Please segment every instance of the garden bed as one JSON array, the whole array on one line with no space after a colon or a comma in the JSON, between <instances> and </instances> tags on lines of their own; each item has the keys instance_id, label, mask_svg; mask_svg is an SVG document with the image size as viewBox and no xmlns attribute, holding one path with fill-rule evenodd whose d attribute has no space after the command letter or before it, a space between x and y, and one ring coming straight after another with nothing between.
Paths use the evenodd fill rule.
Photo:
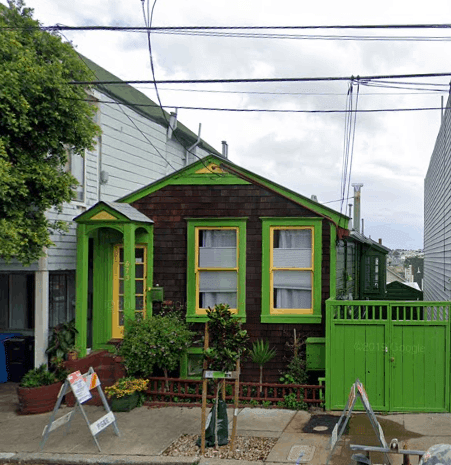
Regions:
<instances>
[{"instance_id":1,"label":"garden bed","mask_svg":"<svg viewBox=\"0 0 451 465\"><path fill-rule=\"evenodd\" d=\"M254 406L287 408L294 409L306 409L311 406L319 407L323 406L324 386L318 385L304 385L288 384L239 382L239 403L240 407ZM185 405L200 406L202 401L202 380L185 380L177 378L162 378L149 378L149 384L146 393L148 397L145 404L154 406L169 405ZM228 404L234 404L234 381L226 381L226 392L225 399ZM213 383L209 383L207 399L210 404L214 398Z\"/></svg>"}]
</instances>

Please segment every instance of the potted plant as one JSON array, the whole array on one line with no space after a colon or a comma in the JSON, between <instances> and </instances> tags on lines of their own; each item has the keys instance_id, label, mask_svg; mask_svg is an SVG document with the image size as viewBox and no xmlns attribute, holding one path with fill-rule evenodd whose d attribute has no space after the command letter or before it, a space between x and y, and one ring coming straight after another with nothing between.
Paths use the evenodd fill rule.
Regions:
<instances>
[{"instance_id":1,"label":"potted plant","mask_svg":"<svg viewBox=\"0 0 451 465\"><path fill-rule=\"evenodd\" d=\"M67 353L75 351L75 343L78 332L75 326L75 320L71 320L70 322L61 323L53 328L49 340L49 344L46 352L50 357L67 358Z\"/></svg>"},{"instance_id":2,"label":"potted plant","mask_svg":"<svg viewBox=\"0 0 451 465\"><path fill-rule=\"evenodd\" d=\"M127 412L143 404L145 397L144 392L147 388L149 381L141 378L126 377L118 380L115 384L104 389L106 395L110 401L111 409L116 412Z\"/></svg>"},{"instance_id":3,"label":"potted plant","mask_svg":"<svg viewBox=\"0 0 451 465\"><path fill-rule=\"evenodd\" d=\"M66 378L67 372L61 369L61 365L56 365L57 368L53 371L49 371L46 365L43 364L39 367L31 370L24 375L17 390L19 402L19 414L26 414L44 413L52 410L56 402L62 385L62 381Z\"/></svg>"}]
</instances>

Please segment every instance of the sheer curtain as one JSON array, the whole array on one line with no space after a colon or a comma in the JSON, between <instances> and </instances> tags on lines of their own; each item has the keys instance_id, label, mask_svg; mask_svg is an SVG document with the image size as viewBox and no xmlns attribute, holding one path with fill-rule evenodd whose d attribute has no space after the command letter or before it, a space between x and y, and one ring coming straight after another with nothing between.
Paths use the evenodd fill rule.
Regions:
<instances>
[{"instance_id":1,"label":"sheer curtain","mask_svg":"<svg viewBox=\"0 0 451 465\"><path fill-rule=\"evenodd\" d=\"M273 267L278 268L312 268L312 235L310 229L301 229L299 230L274 230L273 258ZM273 275L274 297L274 308L297 309L312 308L312 272L300 270L274 270Z\"/></svg>"},{"instance_id":2,"label":"sheer curtain","mask_svg":"<svg viewBox=\"0 0 451 465\"><path fill-rule=\"evenodd\" d=\"M221 303L227 304L232 308L237 308L237 273L235 270L231 271L221 270L216 271L208 270L202 271L202 268L235 268L237 264L236 235L236 230L201 230L199 233L199 266L200 270L199 283L200 300L199 304L200 308L214 307L214 305Z\"/></svg>"}]
</instances>

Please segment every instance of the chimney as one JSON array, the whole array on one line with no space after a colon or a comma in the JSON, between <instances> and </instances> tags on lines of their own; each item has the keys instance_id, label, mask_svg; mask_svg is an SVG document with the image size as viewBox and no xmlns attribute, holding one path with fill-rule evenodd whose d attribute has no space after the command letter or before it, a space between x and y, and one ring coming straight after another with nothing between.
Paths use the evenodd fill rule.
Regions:
<instances>
[{"instance_id":1,"label":"chimney","mask_svg":"<svg viewBox=\"0 0 451 465\"><path fill-rule=\"evenodd\" d=\"M360 190L363 185L362 183L353 183L352 185L354 188L354 217L353 222L355 230L359 233L360 233L360 199Z\"/></svg>"},{"instance_id":2,"label":"chimney","mask_svg":"<svg viewBox=\"0 0 451 465\"><path fill-rule=\"evenodd\" d=\"M228 145L226 141L222 141L222 156L227 159L228 159Z\"/></svg>"},{"instance_id":3,"label":"chimney","mask_svg":"<svg viewBox=\"0 0 451 465\"><path fill-rule=\"evenodd\" d=\"M379 238L378 241L381 246L382 244L382 238Z\"/></svg>"}]
</instances>

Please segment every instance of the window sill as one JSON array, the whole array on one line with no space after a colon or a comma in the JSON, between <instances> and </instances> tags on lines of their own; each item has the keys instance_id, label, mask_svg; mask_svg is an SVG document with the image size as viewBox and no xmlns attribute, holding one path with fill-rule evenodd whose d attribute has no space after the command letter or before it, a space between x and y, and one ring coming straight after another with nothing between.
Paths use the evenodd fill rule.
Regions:
<instances>
[{"instance_id":1,"label":"window sill","mask_svg":"<svg viewBox=\"0 0 451 465\"><path fill-rule=\"evenodd\" d=\"M286 315L279 314L281 315L261 315L261 323L291 323L314 324L320 324L322 320L321 315L305 314L296 314L298 315L290 314L284 314Z\"/></svg>"}]
</instances>

